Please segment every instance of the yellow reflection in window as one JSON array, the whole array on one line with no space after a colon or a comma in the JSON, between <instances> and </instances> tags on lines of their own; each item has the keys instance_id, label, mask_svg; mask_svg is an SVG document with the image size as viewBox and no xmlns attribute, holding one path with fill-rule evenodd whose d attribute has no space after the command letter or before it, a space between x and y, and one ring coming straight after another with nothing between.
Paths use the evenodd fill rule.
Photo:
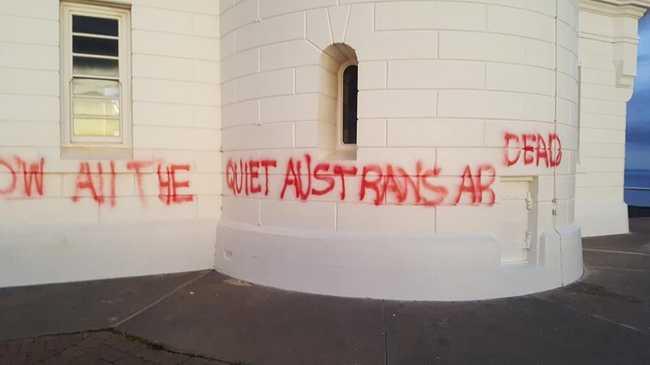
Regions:
<instances>
[{"instance_id":1,"label":"yellow reflection in window","mask_svg":"<svg viewBox=\"0 0 650 365\"><path fill-rule=\"evenodd\" d=\"M118 100L106 100L88 99L76 98L73 102L73 111L75 115L91 115L99 117L119 118L120 113Z\"/></svg>"},{"instance_id":2,"label":"yellow reflection in window","mask_svg":"<svg viewBox=\"0 0 650 365\"><path fill-rule=\"evenodd\" d=\"M110 137L120 137L120 119L109 119L87 118L74 118L74 130L73 132L75 136L87 136Z\"/></svg>"}]
</instances>

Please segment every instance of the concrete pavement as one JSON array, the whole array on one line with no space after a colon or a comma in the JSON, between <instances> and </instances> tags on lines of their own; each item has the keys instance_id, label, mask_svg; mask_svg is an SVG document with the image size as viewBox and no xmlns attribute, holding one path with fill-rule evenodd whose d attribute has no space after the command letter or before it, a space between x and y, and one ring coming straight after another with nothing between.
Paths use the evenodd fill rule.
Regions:
<instances>
[{"instance_id":1,"label":"concrete pavement","mask_svg":"<svg viewBox=\"0 0 650 365\"><path fill-rule=\"evenodd\" d=\"M128 364L150 363L171 364L546 364L650 364L650 218L636 218L631 221L632 234L584 239L586 275L580 282L565 288L524 297L461 303L407 302L338 298L296 293L255 286L225 277L215 272L203 272L33 287L0 289L0 363L89 364L97 363Z\"/></svg>"}]
</instances>

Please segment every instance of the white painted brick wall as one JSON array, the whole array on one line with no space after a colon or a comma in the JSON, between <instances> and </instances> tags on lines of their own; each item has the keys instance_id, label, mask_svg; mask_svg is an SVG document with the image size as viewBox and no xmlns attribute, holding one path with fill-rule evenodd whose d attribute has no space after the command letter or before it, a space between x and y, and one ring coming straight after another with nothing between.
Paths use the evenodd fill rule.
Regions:
<instances>
[{"instance_id":1,"label":"white painted brick wall","mask_svg":"<svg viewBox=\"0 0 650 365\"><path fill-rule=\"evenodd\" d=\"M253 99L257 99L274 96L288 95L293 93L294 83L293 70L289 69L283 69L281 70L259 73L243 77L237 80L236 88L237 90L237 98L241 101Z\"/></svg>"},{"instance_id":2,"label":"white painted brick wall","mask_svg":"<svg viewBox=\"0 0 650 365\"><path fill-rule=\"evenodd\" d=\"M423 207L403 206L385 206L379 207L363 204L339 204L337 217L338 229L344 232L373 232L377 233L388 232L401 232L405 234L423 232L433 232L435 229L435 210ZM376 224L381 221L383 224Z\"/></svg>"},{"instance_id":3,"label":"white painted brick wall","mask_svg":"<svg viewBox=\"0 0 650 365\"><path fill-rule=\"evenodd\" d=\"M32 163L42 156L45 160L44 196L30 198L18 193L0 198L0 286L30 284L64 280L83 280L121 275L138 275L204 269L212 266L216 224L220 216L221 172L219 153L221 141L221 108L218 0L192 0L180 2L171 0L139 0L132 5L132 85L133 159L190 165L191 173L178 172L178 181L190 180L190 188L180 188L178 192L194 194L193 202L167 206L159 200L158 180L154 166L144 169L142 179L143 197L139 196L135 173L126 169L127 159L116 159L116 205L112 208L108 202L100 207L85 189L79 202L72 202L80 163L87 159L94 173L98 162L104 167L104 193L109 194L109 160L96 160L90 155L85 159L61 159L60 138L59 1L24 0L3 4L0 11L0 159L7 161L17 170L14 155ZM56 272L32 269L36 267L53 267L36 261L22 267L3 262L2 258L14 257L19 263L35 250L50 254L37 256L52 262L64 262L75 256L83 265L56 266ZM99 255L83 232L97 232L97 239L109 242ZM149 242L141 241L158 229L159 222L164 222L169 237ZM10 179L4 168L0 167L0 183L4 189ZM110 256L114 265L95 265L99 256ZM23 190L23 176L18 174L17 191ZM133 250L135 246L148 249Z\"/></svg>"},{"instance_id":4,"label":"white painted brick wall","mask_svg":"<svg viewBox=\"0 0 650 365\"><path fill-rule=\"evenodd\" d=\"M364 118L417 117L433 117L436 112L436 92L429 90L386 90L374 91L360 91L358 99L358 114L359 118Z\"/></svg>"},{"instance_id":5,"label":"white painted brick wall","mask_svg":"<svg viewBox=\"0 0 650 365\"><path fill-rule=\"evenodd\" d=\"M313 0L305 1L283 0L259 0L259 9L261 18L267 18L281 14L293 13L305 10L318 8L337 5L337 0Z\"/></svg>"},{"instance_id":6,"label":"white painted brick wall","mask_svg":"<svg viewBox=\"0 0 650 365\"><path fill-rule=\"evenodd\" d=\"M377 3L375 10L376 14L375 21L375 30L382 30L431 29L433 30L448 29L456 29L481 31L486 29L486 5L481 4L446 2L389 2L385 3Z\"/></svg>"},{"instance_id":7,"label":"white painted brick wall","mask_svg":"<svg viewBox=\"0 0 650 365\"><path fill-rule=\"evenodd\" d=\"M398 89L480 89L485 88L486 72L485 63L479 62L443 61L427 60L410 60L406 61L392 61L388 62L389 77L388 80L388 87Z\"/></svg>"},{"instance_id":8,"label":"white painted brick wall","mask_svg":"<svg viewBox=\"0 0 650 365\"><path fill-rule=\"evenodd\" d=\"M302 202L290 201L281 201L268 199L261 202L261 221L263 225L279 227L291 230L300 229L312 229L331 231L336 230L336 203L330 202L314 202L307 204Z\"/></svg>"},{"instance_id":9,"label":"white painted brick wall","mask_svg":"<svg viewBox=\"0 0 650 365\"><path fill-rule=\"evenodd\" d=\"M580 87L581 101L579 128L580 147L578 153L576 200L576 211L577 221L582 225L584 234L588 236L595 235L628 233L627 212L623 199L625 152L626 105L632 94L632 85L627 82L622 72L635 72L636 64L636 45L638 36L636 27L638 16L632 13L618 14L615 8L606 8L596 11L585 8L580 11L580 42L579 47L582 83ZM615 43L621 39L627 39L626 47L634 52L623 52Z\"/></svg>"},{"instance_id":10,"label":"white painted brick wall","mask_svg":"<svg viewBox=\"0 0 650 365\"><path fill-rule=\"evenodd\" d=\"M275 17L263 22L256 23L247 27L242 28L237 34L237 43L236 41L237 50L239 51L271 44L304 38L305 30L305 13L293 13L287 15Z\"/></svg>"},{"instance_id":11,"label":"white painted brick wall","mask_svg":"<svg viewBox=\"0 0 650 365\"><path fill-rule=\"evenodd\" d=\"M513 35L475 32L443 31L440 35L440 58L449 59L479 60L522 64L550 68L554 66L554 43L535 40Z\"/></svg>"},{"instance_id":12,"label":"white painted brick wall","mask_svg":"<svg viewBox=\"0 0 650 365\"><path fill-rule=\"evenodd\" d=\"M253 209L261 209L261 226L291 227L292 217L295 229L362 231L377 227L369 222L388 221L393 212L410 212L409 207L388 207L375 214L372 206L355 207L355 200L339 204L337 219L320 214L333 214L328 208L313 214L323 220L322 226L304 216L309 203L283 205L277 202L287 156L300 157L306 151L319 158L326 128L319 120L330 120L330 97L336 93L333 74L322 71L332 67L331 60L321 52L334 42L343 42L354 48L359 61L358 146L355 165L360 166L369 162L402 164L413 170L418 159L431 164L446 164L444 170L454 187L467 162L492 161L501 175L545 175L540 188L544 193L553 192L552 169L516 166L509 170L502 167L504 131L548 134L554 130L556 88L558 92L558 121L566 126L558 127L565 150L565 164L561 168L562 173L570 175L575 171L575 128L577 117L577 12L575 2L566 1L556 10L555 1L495 0L459 2L420 1L314 0L259 0L259 8L252 5L253 0L222 1L222 66L223 148L229 158L278 158L279 167L272 182L275 195L259 199L265 202L258 207L248 199L241 199L245 213L233 213L232 220L242 215L248 223L253 222ZM399 228L397 223L383 227L387 230L434 232L436 219L444 219L445 212L415 214L413 224ZM556 27L558 35L557 62L560 71L558 88L555 83L556 47ZM573 190L574 179L563 179L567 191ZM445 219L450 221L465 214L462 209ZM228 204L239 212L238 199L233 198ZM363 221L367 211L373 219ZM232 194L224 186L224 195ZM594 73L593 78L607 76ZM609 154L620 153L614 148ZM556 26L557 10L560 20Z\"/></svg>"},{"instance_id":13,"label":"white painted brick wall","mask_svg":"<svg viewBox=\"0 0 650 365\"><path fill-rule=\"evenodd\" d=\"M592 191L584 189L585 181L575 178L577 156L578 61L577 0L482 0L454 1L346 0L221 0L219 9L222 21L221 58L223 216L219 231L223 235L217 246L216 268L237 277L283 288L339 295L362 295L359 284L367 277L381 277L388 272L377 268L400 266L400 278L415 270L413 262L426 262L420 273L434 273L435 277L449 276L434 260L454 262L454 277L465 274L471 283L495 281L494 287L510 286L509 274L525 279L527 289L537 279L556 283L562 269L556 261L555 243L547 240L544 250L549 260L536 268L545 271L535 279L516 269L492 279L477 273L476 266L501 273L498 259L521 254L521 242L531 229L544 238L557 237L555 228L561 227L568 233L561 240L579 248L579 232L573 228L575 185L579 182L583 197ZM372 164L386 170L391 166L402 167L414 175L418 162L425 168L441 167L437 181L450 191L438 208L415 206L416 200L412 195L402 202L393 194L373 202L374 193L360 202L361 175L346 178L346 199L339 197L340 181L329 194L302 201L291 186L283 202L280 196L288 159L303 159L306 153L312 156L312 169L318 162L361 169ZM338 55L341 46L326 49L337 42L354 48L359 71L357 147L352 151L333 151L336 142L337 71L345 56ZM521 134L558 133L563 142L563 163L556 170L542 166L504 166L504 132ZM226 162L273 158L279 165L269 174L270 195L240 196L226 185L233 185L232 169L226 174ZM461 196L462 206L454 206L462 172L468 167L475 174L482 163L484 173L497 172L492 188L497 196L493 207L471 207L467 193ZM620 154L620 149L591 150L592 159ZM538 211L529 214L524 200L530 191ZM458 257L467 257L470 263L458 268ZM618 105L599 106L617 113ZM592 72L593 80L610 76ZM415 286L399 284L399 290L410 290ZM496 296L514 294L509 287ZM321 188L327 185L323 180L311 182ZM395 290L383 287L381 297ZM479 296L492 291L481 286ZM300 276L308 268L314 275ZM591 124L603 124L603 116ZM300 174L306 175L304 159Z\"/></svg>"}]
</instances>

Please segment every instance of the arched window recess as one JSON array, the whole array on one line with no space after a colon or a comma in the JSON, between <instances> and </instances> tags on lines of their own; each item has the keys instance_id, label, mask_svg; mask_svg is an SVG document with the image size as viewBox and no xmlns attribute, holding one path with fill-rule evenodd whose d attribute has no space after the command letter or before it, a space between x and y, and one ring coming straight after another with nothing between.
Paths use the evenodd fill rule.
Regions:
<instances>
[{"instance_id":1,"label":"arched window recess","mask_svg":"<svg viewBox=\"0 0 650 365\"><path fill-rule=\"evenodd\" d=\"M358 92L358 61L356 53L352 47L342 43L337 43L326 48L323 52L320 113L321 117L319 132L321 142L320 146L324 156L331 159L346 160L356 159L358 118L357 110Z\"/></svg>"}]
</instances>

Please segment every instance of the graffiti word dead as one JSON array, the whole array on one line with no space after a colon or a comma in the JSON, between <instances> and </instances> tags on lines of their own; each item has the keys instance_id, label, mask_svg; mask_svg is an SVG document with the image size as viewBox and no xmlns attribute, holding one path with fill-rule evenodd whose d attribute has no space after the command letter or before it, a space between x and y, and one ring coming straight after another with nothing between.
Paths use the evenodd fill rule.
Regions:
<instances>
[{"instance_id":1,"label":"graffiti word dead","mask_svg":"<svg viewBox=\"0 0 650 365\"><path fill-rule=\"evenodd\" d=\"M546 136L539 134L523 134L519 135L506 132L504 135L504 162L506 166L512 166L519 163L525 165L530 165L550 167L555 167L559 166L562 160L562 145L560 139L556 133L550 133Z\"/></svg>"}]
</instances>

